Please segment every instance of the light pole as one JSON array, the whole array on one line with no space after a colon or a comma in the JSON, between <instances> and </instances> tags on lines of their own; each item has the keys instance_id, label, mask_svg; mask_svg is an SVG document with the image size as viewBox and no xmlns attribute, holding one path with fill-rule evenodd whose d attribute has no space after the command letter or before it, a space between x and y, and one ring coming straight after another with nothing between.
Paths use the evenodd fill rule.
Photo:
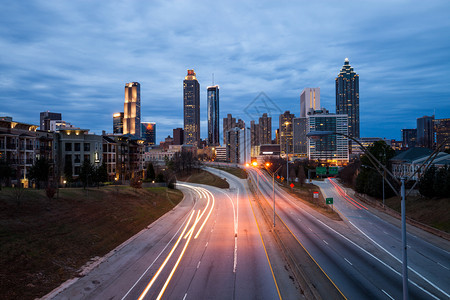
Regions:
<instances>
[{"instance_id":1,"label":"light pole","mask_svg":"<svg viewBox=\"0 0 450 300\"><path fill-rule=\"evenodd\" d=\"M288 148L288 136L287 138L288 127L287 127L289 123L287 120L285 123L285 135L286 145L286 149L285 154L286 152L286 170L287 168L286 181L288 185L289 183L289 165Z\"/></svg>"},{"instance_id":2,"label":"light pole","mask_svg":"<svg viewBox=\"0 0 450 300\"><path fill-rule=\"evenodd\" d=\"M275 227L276 212L275 211L275 193L274 182L274 178L275 174L279 171L282 166L281 164L278 169L274 172L271 174L273 179L273 227ZM267 168L269 165L270 167L270 163L267 163L265 164L266 170L270 172Z\"/></svg>"},{"instance_id":3,"label":"light pole","mask_svg":"<svg viewBox=\"0 0 450 300\"><path fill-rule=\"evenodd\" d=\"M408 276L407 269L408 271L407 263L406 218L406 199L405 184L409 181L424 167L424 169L419 175L414 185L413 185L408 193L409 194L418 182L420 175L425 173L426 169L431 165L439 152L439 149L446 143L449 138L446 138L416 170L410 177L401 177L400 181L382 164L356 139L345 134L331 131L316 131L307 133L307 137L315 137L326 136L334 134L343 136L356 142L367 156L369 160L374 166L378 173L383 176L379 167L383 168L383 172L388 174L395 182L401 186L400 194L385 177L383 177L386 182L390 186L397 196L401 196L401 220L402 242L402 261L403 269L402 267L403 290L403 299L408 299Z\"/></svg>"}]
</instances>

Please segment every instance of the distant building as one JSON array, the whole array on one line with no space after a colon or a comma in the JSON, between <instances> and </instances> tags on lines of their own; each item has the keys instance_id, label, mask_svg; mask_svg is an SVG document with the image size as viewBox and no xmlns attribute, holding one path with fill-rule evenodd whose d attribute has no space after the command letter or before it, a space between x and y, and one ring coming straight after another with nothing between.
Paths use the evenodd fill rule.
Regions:
<instances>
[{"instance_id":1,"label":"distant building","mask_svg":"<svg viewBox=\"0 0 450 300\"><path fill-rule=\"evenodd\" d=\"M305 117L302 117L298 118L294 118L293 121L293 136L294 154L301 157L306 157L308 152L307 149L307 139L306 135L307 131L307 118Z\"/></svg>"},{"instance_id":2,"label":"distant building","mask_svg":"<svg viewBox=\"0 0 450 300\"><path fill-rule=\"evenodd\" d=\"M320 109L320 88L306 88L301 92L300 99L300 117L306 117L307 113L312 110L312 111Z\"/></svg>"},{"instance_id":3,"label":"distant building","mask_svg":"<svg viewBox=\"0 0 450 300\"><path fill-rule=\"evenodd\" d=\"M385 139L378 137L364 137L357 139L366 149L372 146L375 142L380 141L384 141L387 145L391 146L391 142L393 142L389 139ZM362 155L365 153L364 152L359 145L360 144L355 143L351 143L351 153L354 155Z\"/></svg>"},{"instance_id":4,"label":"distant building","mask_svg":"<svg viewBox=\"0 0 450 300\"><path fill-rule=\"evenodd\" d=\"M450 149L450 118L445 118L447 119L436 119L433 121L434 129L436 140L436 147L444 143L445 139L447 139L447 140L443 146L442 145L441 151L445 149L446 150Z\"/></svg>"},{"instance_id":5,"label":"distant building","mask_svg":"<svg viewBox=\"0 0 450 300\"><path fill-rule=\"evenodd\" d=\"M417 118L417 146L431 149L434 145L434 129L433 125L434 115L432 116L424 116L420 118Z\"/></svg>"},{"instance_id":6,"label":"distant building","mask_svg":"<svg viewBox=\"0 0 450 300\"><path fill-rule=\"evenodd\" d=\"M402 134L403 148L406 149L412 148L416 146L417 136L417 129L402 129Z\"/></svg>"},{"instance_id":7,"label":"distant building","mask_svg":"<svg viewBox=\"0 0 450 300\"><path fill-rule=\"evenodd\" d=\"M270 144L272 141L272 122L271 117L268 117L267 113L263 113L262 117L259 118L259 144Z\"/></svg>"},{"instance_id":8,"label":"distant building","mask_svg":"<svg viewBox=\"0 0 450 300\"><path fill-rule=\"evenodd\" d=\"M184 130L181 128L175 128L177 129L173 129L173 145L182 145L184 142Z\"/></svg>"},{"instance_id":9,"label":"distant building","mask_svg":"<svg viewBox=\"0 0 450 300\"><path fill-rule=\"evenodd\" d=\"M62 116L61 113L55 113L47 111L45 112L41 112L40 115L40 130L46 131L50 130L50 121L53 120L62 120Z\"/></svg>"},{"instance_id":10,"label":"distant building","mask_svg":"<svg viewBox=\"0 0 450 300\"><path fill-rule=\"evenodd\" d=\"M188 70L183 83L184 119L184 144L190 145L198 147L200 140L200 85L196 77L194 70Z\"/></svg>"},{"instance_id":11,"label":"distant building","mask_svg":"<svg viewBox=\"0 0 450 300\"><path fill-rule=\"evenodd\" d=\"M245 122L239 118L237 122L236 123L236 119L231 116L233 115L229 114L228 114L226 118L223 118L223 137L224 144L227 144L227 139L226 141L227 134L226 134L229 130L237 127L242 129L245 128Z\"/></svg>"},{"instance_id":12,"label":"distant building","mask_svg":"<svg viewBox=\"0 0 450 300\"><path fill-rule=\"evenodd\" d=\"M332 134L327 136L323 136L319 138L308 138L308 159L325 161L340 165L349 162L349 156L348 139L342 135ZM315 113L317 114L310 115L307 119L307 132L318 131L330 131L348 135L348 116L344 114Z\"/></svg>"},{"instance_id":13,"label":"distant building","mask_svg":"<svg viewBox=\"0 0 450 300\"><path fill-rule=\"evenodd\" d=\"M251 137L251 145L252 147L261 145L260 144L259 138L260 136L260 131L259 124L255 123L255 122L253 119L250 123Z\"/></svg>"},{"instance_id":14,"label":"distant building","mask_svg":"<svg viewBox=\"0 0 450 300\"><path fill-rule=\"evenodd\" d=\"M336 78L336 114L348 114L348 135L354 138L360 138L360 124L359 101L359 75L355 73L352 67L350 66L348 58L346 58L343 66L340 72Z\"/></svg>"},{"instance_id":15,"label":"distant building","mask_svg":"<svg viewBox=\"0 0 450 300\"><path fill-rule=\"evenodd\" d=\"M141 128L140 93L140 84L137 82L134 82L125 84L125 98L124 107L123 130L123 134L129 134L134 135L138 138L142 137L141 136Z\"/></svg>"},{"instance_id":16,"label":"distant building","mask_svg":"<svg viewBox=\"0 0 450 300\"><path fill-rule=\"evenodd\" d=\"M215 150L216 150L216 161L221 162L226 162L227 160L227 147L225 146L217 146Z\"/></svg>"},{"instance_id":17,"label":"distant building","mask_svg":"<svg viewBox=\"0 0 450 300\"><path fill-rule=\"evenodd\" d=\"M280 115L279 118L280 141L280 143L281 151L285 153L286 156L286 146L287 148L287 153L292 155L293 153L293 124L294 114L291 114L290 111L286 111L286 112Z\"/></svg>"},{"instance_id":18,"label":"distant building","mask_svg":"<svg viewBox=\"0 0 450 300\"><path fill-rule=\"evenodd\" d=\"M49 131L54 132L61 129L80 129L80 128L73 125L68 122L61 120L51 120L50 122L50 126Z\"/></svg>"},{"instance_id":19,"label":"distant building","mask_svg":"<svg viewBox=\"0 0 450 300\"><path fill-rule=\"evenodd\" d=\"M227 161L231 163L244 164L250 162L251 156L251 145L250 128L243 128L235 127L235 128L228 130L226 134L227 136L226 138L227 142L226 146L227 152Z\"/></svg>"},{"instance_id":20,"label":"distant building","mask_svg":"<svg viewBox=\"0 0 450 300\"><path fill-rule=\"evenodd\" d=\"M207 98L208 104L207 102L208 116L208 146L216 146L220 144L219 137L219 85L214 85L216 86L211 86L207 87Z\"/></svg>"},{"instance_id":21,"label":"distant building","mask_svg":"<svg viewBox=\"0 0 450 300\"><path fill-rule=\"evenodd\" d=\"M142 138L144 141L144 143L146 146L151 145L155 145L156 143L156 123L154 122L141 122L141 130Z\"/></svg>"},{"instance_id":22,"label":"distant building","mask_svg":"<svg viewBox=\"0 0 450 300\"><path fill-rule=\"evenodd\" d=\"M124 114L123 112L113 113L113 133L116 134L123 134L123 126Z\"/></svg>"}]
</instances>

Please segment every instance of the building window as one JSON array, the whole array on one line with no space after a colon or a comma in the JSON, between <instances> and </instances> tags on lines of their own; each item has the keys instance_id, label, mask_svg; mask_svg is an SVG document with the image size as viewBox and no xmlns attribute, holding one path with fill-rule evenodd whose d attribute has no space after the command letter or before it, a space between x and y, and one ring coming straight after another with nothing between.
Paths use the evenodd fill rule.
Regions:
<instances>
[{"instance_id":1,"label":"building window","mask_svg":"<svg viewBox=\"0 0 450 300\"><path fill-rule=\"evenodd\" d=\"M84 143L84 151L85 151L89 152L90 150L90 143Z\"/></svg>"},{"instance_id":2,"label":"building window","mask_svg":"<svg viewBox=\"0 0 450 300\"><path fill-rule=\"evenodd\" d=\"M65 151L72 151L72 143L65 143Z\"/></svg>"},{"instance_id":3,"label":"building window","mask_svg":"<svg viewBox=\"0 0 450 300\"><path fill-rule=\"evenodd\" d=\"M80 143L75 143L74 146L74 151L80 151Z\"/></svg>"},{"instance_id":4,"label":"building window","mask_svg":"<svg viewBox=\"0 0 450 300\"><path fill-rule=\"evenodd\" d=\"M80 159L80 155L79 154L75 154L74 164L75 163L80 163L81 162Z\"/></svg>"},{"instance_id":5,"label":"building window","mask_svg":"<svg viewBox=\"0 0 450 300\"><path fill-rule=\"evenodd\" d=\"M65 161L66 163L69 162L71 163L72 161L72 155L68 154L70 155L65 155Z\"/></svg>"},{"instance_id":6,"label":"building window","mask_svg":"<svg viewBox=\"0 0 450 300\"><path fill-rule=\"evenodd\" d=\"M90 155L89 154L85 154L84 157L84 161L86 161L90 162Z\"/></svg>"}]
</instances>

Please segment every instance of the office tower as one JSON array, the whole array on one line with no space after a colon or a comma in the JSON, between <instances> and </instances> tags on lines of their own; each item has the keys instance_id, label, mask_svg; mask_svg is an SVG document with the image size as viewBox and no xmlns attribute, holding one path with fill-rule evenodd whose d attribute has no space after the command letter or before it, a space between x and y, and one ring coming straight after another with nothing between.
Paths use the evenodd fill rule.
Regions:
<instances>
[{"instance_id":1,"label":"office tower","mask_svg":"<svg viewBox=\"0 0 450 300\"><path fill-rule=\"evenodd\" d=\"M259 119L259 142L261 145L266 144L271 144L272 142L272 128L271 117L268 117L267 113L264 113Z\"/></svg>"},{"instance_id":2,"label":"office tower","mask_svg":"<svg viewBox=\"0 0 450 300\"><path fill-rule=\"evenodd\" d=\"M420 118L417 118L417 146L431 149L434 145L434 130L433 125L434 115L432 116L424 116Z\"/></svg>"},{"instance_id":3,"label":"office tower","mask_svg":"<svg viewBox=\"0 0 450 300\"><path fill-rule=\"evenodd\" d=\"M417 129L402 129L402 145L404 149L407 149L412 148L416 146L417 136Z\"/></svg>"},{"instance_id":4,"label":"office tower","mask_svg":"<svg viewBox=\"0 0 450 300\"><path fill-rule=\"evenodd\" d=\"M312 160L324 160L336 164L340 164L347 163L349 159L348 139L341 135L331 134L333 135L323 136L317 139L315 138L308 138L308 157ZM330 131L348 135L348 116L346 115L330 114L325 111L323 112L315 113L306 118L307 122L307 132L316 131Z\"/></svg>"},{"instance_id":5,"label":"office tower","mask_svg":"<svg viewBox=\"0 0 450 300\"><path fill-rule=\"evenodd\" d=\"M62 116L61 113L55 113L47 111L45 112L40 112L40 130L46 131L50 130L50 121L55 120L62 120Z\"/></svg>"},{"instance_id":6,"label":"office tower","mask_svg":"<svg viewBox=\"0 0 450 300\"><path fill-rule=\"evenodd\" d=\"M113 133L116 134L123 134L123 125L124 113L122 112L118 112L120 113L114 113L113 116Z\"/></svg>"},{"instance_id":7,"label":"office tower","mask_svg":"<svg viewBox=\"0 0 450 300\"><path fill-rule=\"evenodd\" d=\"M231 116L233 115L229 114L228 113L226 118L223 118L223 140L224 144L227 144L227 140L226 139L227 135L226 134L228 130L232 129L237 127L241 129L245 128L245 122L239 118L237 122L236 123L236 119Z\"/></svg>"},{"instance_id":8,"label":"office tower","mask_svg":"<svg viewBox=\"0 0 450 300\"><path fill-rule=\"evenodd\" d=\"M340 72L336 78L336 114L348 114L348 135L355 138L359 138L360 136L359 102L359 75L355 73L352 67L350 66L348 58L346 58L343 66Z\"/></svg>"},{"instance_id":9,"label":"office tower","mask_svg":"<svg viewBox=\"0 0 450 300\"><path fill-rule=\"evenodd\" d=\"M320 109L320 88L306 88L301 92L300 99L300 117L306 117L307 114L312 110L312 111Z\"/></svg>"},{"instance_id":10,"label":"office tower","mask_svg":"<svg viewBox=\"0 0 450 300\"><path fill-rule=\"evenodd\" d=\"M433 122L434 126L434 130L436 137L436 147L440 145L447 139L445 143L442 147L440 151L446 150L450 149L450 118L445 118L447 119L435 119Z\"/></svg>"},{"instance_id":11,"label":"office tower","mask_svg":"<svg viewBox=\"0 0 450 300\"><path fill-rule=\"evenodd\" d=\"M207 91L208 121L208 146L216 146L220 144L219 137L219 86L215 85L216 86L211 86L207 87Z\"/></svg>"},{"instance_id":12,"label":"office tower","mask_svg":"<svg viewBox=\"0 0 450 300\"><path fill-rule=\"evenodd\" d=\"M125 84L125 96L124 109L123 130L123 134L130 134L141 138L141 123L140 116L141 118L140 109L140 84L137 82L133 82Z\"/></svg>"},{"instance_id":13,"label":"office tower","mask_svg":"<svg viewBox=\"0 0 450 300\"><path fill-rule=\"evenodd\" d=\"M200 141L200 87L199 83L196 78L195 70L187 70L187 74L183 82L184 115L184 143L188 145L198 146Z\"/></svg>"},{"instance_id":14,"label":"office tower","mask_svg":"<svg viewBox=\"0 0 450 300\"><path fill-rule=\"evenodd\" d=\"M144 143L147 145L155 145L156 141L156 123L154 122L142 122L141 125L141 134L142 134L141 138L144 139Z\"/></svg>"},{"instance_id":15,"label":"office tower","mask_svg":"<svg viewBox=\"0 0 450 300\"><path fill-rule=\"evenodd\" d=\"M227 161L231 163L237 163L242 164L250 162L251 155L251 138L249 132L250 128L245 128L234 127L226 132L226 137L227 143L226 145Z\"/></svg>"},{"instance_id":16,"label":"office tower","mask_svg":"<svg viewBox=\"0 0 450 300\"><path fill-rule=\"evenodd\" d=\"M253 119L250 124L251 138L251 146L256 146L260 145L259 137L260 133L260 127L258 123L257 125Z\"/></svg>"},{"instance_id":17,"label":"office tower","mask_svg":"<svg viewBox=\"0 0 450 300\"><path fill-rule=\"evenodd\" d=\"M306 156L307 154L307 139L306 134L307 128L306 130L307 124L307 119L306 117L302 117L300 118L294 118L293 121L294 125L293 126L293 135L294 153L302 157Z\"/></svg>"},{"instance_id":18,"label":"office tower","mask_svg":"<svg viewBox=\"0 0 450 300\"><path fill-rule=\"evenodd\" d=\"M287 153L289 154L293 154L293 122L294 114L290 114L290 111L285 111L285 113L280 115L279 120L280 145L280 150L286 154L286 146L287 148Z\"/></svg>"},{"instance_id":19,"label":"office tower","mask_svg":"<svg viewBox=\"0 0 450 300\"><path fill-rule=\"evenodd\" d=\"M175 128L177 129L173 129L173 145L183 145L184 141L184 130L181 128Z\"/></svg>"}]
</instances>

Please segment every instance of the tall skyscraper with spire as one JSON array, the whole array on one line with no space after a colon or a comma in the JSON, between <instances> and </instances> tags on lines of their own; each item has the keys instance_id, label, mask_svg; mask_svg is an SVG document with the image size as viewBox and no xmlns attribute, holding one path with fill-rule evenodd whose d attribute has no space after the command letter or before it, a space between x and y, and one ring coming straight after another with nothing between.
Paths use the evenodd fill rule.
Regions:
<instances>
[{"instance_id":1,"label":"tall skyscraper with spire","mask_svg":"<svg viewBox=\"0 0 450 300\"><path fill-rule=\"evenodd\" d=\"M123 127L123 134L130 134L141 138L141 123L140 116L141 118L140 105L140 84L137 82L133 82L125 84L125 100L124 104Z\"/></svg>"},{"instance_id":2,"label":"tall skyscraper with spire","mask_svg":"<svg viewBox=\"0 0 450 300\"><path fill-rule=\"evenodd\" d=\"M208 146L215 146L220 145L219 136L219 85L214 85L207 87L207 103L208 125Z\"/></svg>"},{"instance_id":3,"label":"tall skyscraper with spire","mask_svg":"<svg viewBox=\"0 0 450 300\"><path fill-rule=\"evenodd\" d=\"M197 80L196 75L193 69L187 71L187 75L183 82L184 115L184 143L188 145L198 146L200 141L200 85Z\"/></svg>"},{"instance_id":4,"label":"tall skyscraper with spire","mask_svg":"<svg viewBox=\"0 0 450 300\"><path fill-rule=\"evenodd\" d=\"M360 138L360 127L359 104L359 75L355 73L352 67L350 66L348 58L345 58L344 64L340 72L336 78L336 114L348 114L348 135L355 138Z\"/></svg>"}]
</instances>

